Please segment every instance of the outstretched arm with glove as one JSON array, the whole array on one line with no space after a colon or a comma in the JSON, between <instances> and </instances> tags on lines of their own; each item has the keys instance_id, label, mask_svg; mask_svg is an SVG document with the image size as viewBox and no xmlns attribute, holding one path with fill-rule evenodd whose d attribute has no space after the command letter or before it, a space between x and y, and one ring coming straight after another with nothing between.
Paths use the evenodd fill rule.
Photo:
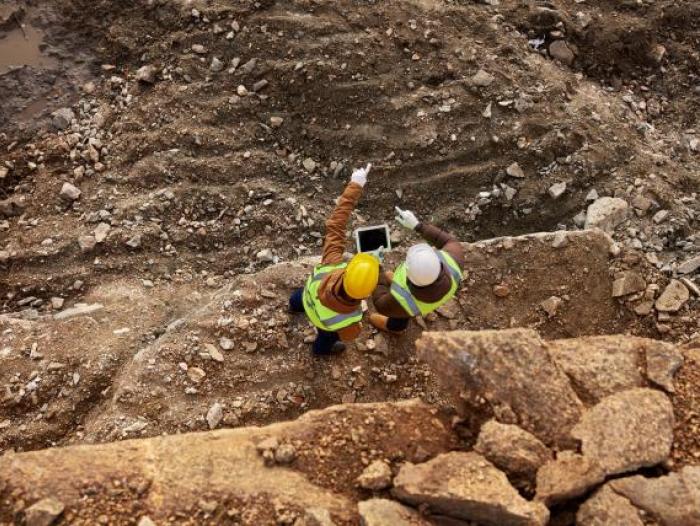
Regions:
<instances>
[{"instance_id":1,"label":"outstretched arm with glove","mask_svg":"<svg viewBox=\"0 0 700 526\"><path fill-rule=\"evenodd\" d=\"M326 234L324 240L322 259L322 264L334 264L342 262L346 246L346 234L347 226L351 213L355 208L362 194L363 189L367 181L367 176L371 168L371 164L367 164L367 166L353 171L350 182L346 187L343 193L340 197L334 210L326 222Z\"/></svg>"}]
</instances>

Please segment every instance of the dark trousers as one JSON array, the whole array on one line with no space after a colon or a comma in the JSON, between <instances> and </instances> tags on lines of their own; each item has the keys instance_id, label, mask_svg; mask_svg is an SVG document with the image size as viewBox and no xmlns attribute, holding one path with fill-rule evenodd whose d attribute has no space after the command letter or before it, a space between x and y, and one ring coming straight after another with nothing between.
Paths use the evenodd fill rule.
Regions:
<instances>
[{"instance_id":1,"label":"dark trousers","mask_svg":"<svg viewBox=\"0 0 700 526\"><path fill-rule=\"evenodd\" d=\"M403 331L407 329L409 324L410 318L388 318L387 323L387 329L391 331L399 332Z\"/></svg>"},{"instance_id":2,"label":"dark trousers","mask_svg":"<svg viewBox=\"0 0 700 526\"><path fill-rule=\"evenodd\" d=\"M331 350L334 344L340 340L337 332L331 332L322 330L317 328L318 335L312 347L313 353L317 355L326 355L331 353ZM304 313L305 311L303 305L303 288L300 288L293 291L289 300L289 308L291 312L298 313Z\"/></svg>"}]
</instances>

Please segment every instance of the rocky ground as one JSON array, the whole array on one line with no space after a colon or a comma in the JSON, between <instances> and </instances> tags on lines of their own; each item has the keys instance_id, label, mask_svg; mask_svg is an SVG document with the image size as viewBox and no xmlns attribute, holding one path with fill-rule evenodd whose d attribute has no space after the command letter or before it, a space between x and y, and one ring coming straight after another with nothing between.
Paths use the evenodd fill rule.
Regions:
<instances>
[{"instance_id":1,"label":"rocky ground","mask_svg":"<svg viewBox=\"0 0 700 526\"><path fill-rule=\"evenodd\" d=\"M389 500L386 488L360 493L349 479L330 484L340 468L284 484L310 484L336 523L372 522L371 514L394 513L408 523L424 521L532 524L598 524L600 509L619 508L620 523L693 524L693 515L670 516L675 502L649 503L643 495L692 486L697 462L700 263L700 131L699 8L694 1L606 2L556 0L543 7L512 1L327 2L323 1L49 1L9 2L0 6L0 55L21 35L43 34L36 64L0 69L0 455L0 493L7 504L0 521L21 521L34 500L50 495L64 505L66 523L135 523L150 512L154 521L222 523L225 510L268 515L227 518L244 523L327 523L304 512L311 504L284 492L282 511L257 494L245 502L215 499L216 509L168 493L169 505L157 505L162 491L86 491L81 456L124 455L119 443L65 455L82 485L73 495L54 489L52 473L37 481L30 462L53 463L62 450L14 456L10 452L281 422L339 403L343 411L397 411L381 402L421 398L444 427L445 443L421 456L405 456L409 435L390 448L337 460L354 477L381 456L395 477L393 497L434 517L427 519ZM375 164L352 226L388 221L397 204L458 234L467 248L467 275L455 302L415 324L401 340L368 330L343 356L321 361L309 356L310 327L285 311L287 295L302 283L320 249L325 219L354 165ZM525 332L506 333L514 346L498 347L503 376L490 378L443 362L414 343L424 331L438 332L534 328L545 341ZM492 515L490 505L447 501L422 487L419 480L461 463L500 488L510 516ZM623 408L632 408L616 434L664 435L658 444L607 444L596 435ZM536 454L506 462L489 450L505 440L524 441ZM519 384L522 359L529 354L551 377ZM161 467L198 480L197 467L144 453ZM95 516L76 503L88 495L111 501ZM26 462L26 480L4 488L2 475ZM394 264L414 238L394 229ZM136 459L133 469L152 485L153 463ZM250 476L271 477L254 454L247 461ZM457 349L482 349L474 335L459 343ZM125 481L120 465L99 479ZM619 332L654 340L614 339ZM151 452L155 441L128 446Z\"/></svg>"}]
</instances>

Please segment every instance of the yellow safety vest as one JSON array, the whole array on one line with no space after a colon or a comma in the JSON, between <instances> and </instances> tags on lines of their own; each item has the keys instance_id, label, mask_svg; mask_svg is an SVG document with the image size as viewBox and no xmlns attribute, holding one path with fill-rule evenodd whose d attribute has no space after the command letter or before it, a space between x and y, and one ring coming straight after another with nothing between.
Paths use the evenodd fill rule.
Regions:
<instances>
[{"instance_id":1,"label":"yellow safety vest","mask_svg":"<svg viewBox=\"0 0 700 526\"><path fill-rule=\"evenodd\" d=\"M315 267L312 274L308 279L305 285L303 293L303 303L305 311L310 321L318 328L325 331L334 332L358 322L362 320L363 313L361 307L354 311L349 313L340 313L336 312L322 304L318 296L318 292L323 279L328 274L336 270L345 268L348 263L341 263L332 265L320 265Z\"/></svg>"},{"instance_id":2,"label":"yellow safety vest","mask_svg":"<svg viewBox=\"0 0 700 526\"><path fill-rule=\"evenodd\" d=\"M433 303L424 303L414 297L409 288L405 262L400 265L395 271L392 284L390 290L391 294L407 313L413 317L420 315L424 316L434 311L446 303L455 296L462 278L462 273L460 267L452 257L445 251L436 251L441 263L447 268L450 273L451 279L451 288L441 299Z\"/></svg>"}]
</instances>

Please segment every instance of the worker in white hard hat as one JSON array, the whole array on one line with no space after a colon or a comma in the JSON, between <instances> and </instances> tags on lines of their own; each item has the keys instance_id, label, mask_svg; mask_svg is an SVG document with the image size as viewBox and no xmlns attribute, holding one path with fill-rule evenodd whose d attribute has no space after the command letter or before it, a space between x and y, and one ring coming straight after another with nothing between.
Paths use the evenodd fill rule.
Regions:
<instances>
[{"instance_id":1,"label":"worker in white hard hat","mask_svg":"<svg viewBox=\"0 0 700 526\"><path fill-rule=\"evenodd\" d=\"M380 330L398 334L402 333L408 326L410 319L419 315L424 316L434 311L455 297L460 285L464 263L464 250L460 242L452 235L431 224L420 222L413 212L396 207L396 220L404 227L420 234L428 242L414 245L408 250L406 261L400 264L393 273L389 272L381 272L379 283L372 297L377 313L370 314L370 323Z\"/></svg>"}]
</instances>

